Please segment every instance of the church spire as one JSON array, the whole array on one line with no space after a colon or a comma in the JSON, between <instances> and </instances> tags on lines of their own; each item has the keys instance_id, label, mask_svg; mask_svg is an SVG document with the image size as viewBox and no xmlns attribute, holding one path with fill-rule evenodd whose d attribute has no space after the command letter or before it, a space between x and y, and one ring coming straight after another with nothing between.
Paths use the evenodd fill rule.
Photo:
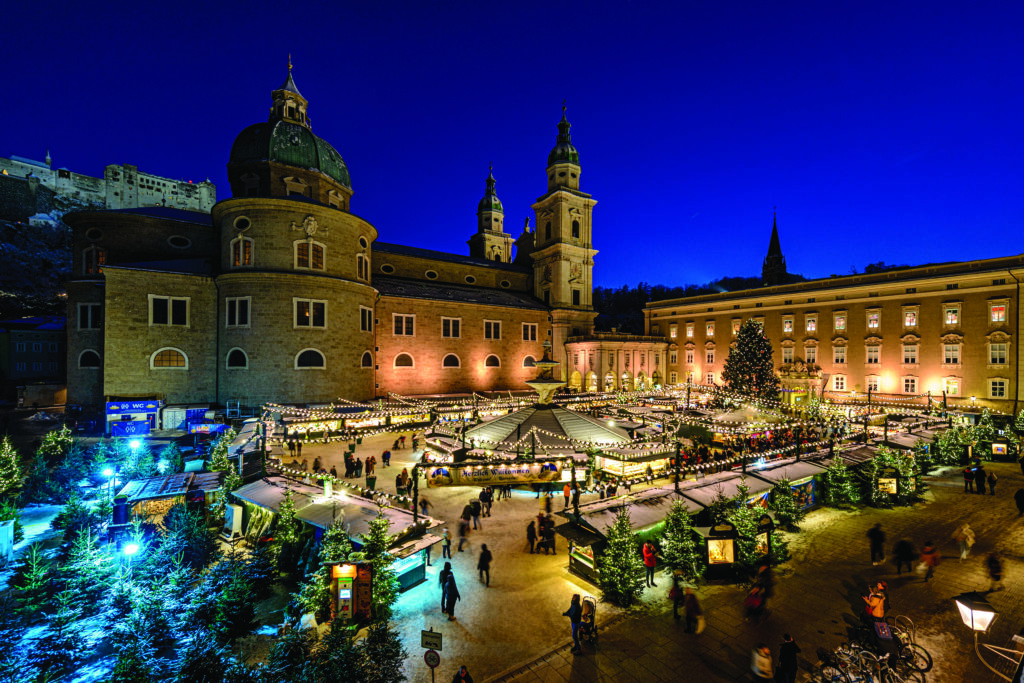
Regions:
<instances>
[{"instance_id":1,"label":"church spire","mask_svg":"<svg viewBox=\"0 0 1024 683\"><path fill-rule=\"evenodd\" d=\"M298 90L292 75L292 63L290 53L288 59L288 70L286 79L280 87L272 92L273 103L270 116L271 121L283 119L303 126L307 128L311 128L307 112L308 102Z\"/></svg>"},{"instance_id":2,"label":"church spire","mask_svg":"<svg viewBox=\"0 0 1024 683\"><path fill-rule=\"evenodd\" d=\"M782 251L778 232L776 212L773 207L773 224L768 251L762 265L762 285L767 286L785 284L788 280L785 258Z\"/></svg>"}]
</instances>

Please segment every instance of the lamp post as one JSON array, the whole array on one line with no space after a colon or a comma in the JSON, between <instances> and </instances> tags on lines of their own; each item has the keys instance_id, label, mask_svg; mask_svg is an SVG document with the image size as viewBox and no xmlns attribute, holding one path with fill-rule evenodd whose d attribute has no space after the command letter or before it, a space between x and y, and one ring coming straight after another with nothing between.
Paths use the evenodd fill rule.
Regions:
<instances>
[{"instance_id":1,"label":"lamp post","mask_svg":"<svg viewBox=\"0 0 1024 683\"><path fill-rule=\"evenodd\" d=\"M1011 677L999 671L986 661L982 655L978 638L978 633L987 633L998 614L991 604L980 594L975 591L958 595L954 600L964 625L972 630L974 637L975 651L980 661L990 670L1005 681L1014 681ZM1021 654L1016 650L983 644L985 648L992 651L1019 666Z\"/></svg>"}]
</instances>

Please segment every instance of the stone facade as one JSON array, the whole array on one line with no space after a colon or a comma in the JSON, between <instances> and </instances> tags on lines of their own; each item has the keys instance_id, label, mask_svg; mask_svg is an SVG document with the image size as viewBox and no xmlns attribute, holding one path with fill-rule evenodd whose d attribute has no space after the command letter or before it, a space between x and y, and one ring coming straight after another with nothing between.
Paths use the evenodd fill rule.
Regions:
<instances>
[{"instance_id":1,"label":"stone facade","mask_svg":"<svg viewBox=\"0 0 1024 683\"><path fill-rule=\"evenodd\" d=\"M676 348L661 337L612 333L598 333L570 338L567 345L569 374L568 387L575 391L629 391L649 389L678 382L667 373L669 348Z\"/></svg>"}]
</instances>

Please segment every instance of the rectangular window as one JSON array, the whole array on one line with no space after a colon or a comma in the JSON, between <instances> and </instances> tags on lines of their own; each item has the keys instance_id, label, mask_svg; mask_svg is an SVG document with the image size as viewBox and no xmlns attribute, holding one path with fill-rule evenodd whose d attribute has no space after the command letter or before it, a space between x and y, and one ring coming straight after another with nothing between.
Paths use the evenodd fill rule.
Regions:
<instances>
[{"instance_id":1,"label":"rectangular window","mask_svg":"<svg viewBox=\"0 0 1024 683\"><path fill-rule=\"evenodd\" d=\"M708 372L710 373L707 373L705 378L706 382L706 384L710 384L708 385L714 384L714 373L712 372Z\"/></svg>"},{"instance_id":2,"label":"rectangular window","mask_svg":"<svg viewBox=\"0 0 1024 683\"><path fill-rule=\"evenodd\" d=\"M42 344L38 342L32 344L32 351L37 353L42 351Z\"/></svg>"},{"instance_id":3,"label":"rectangular window","mask_svg":"<svg viewBox=\"0 0 1024 683\"><path fill-rule=\"evenodd\" d=\"M670 351L669 363L673 365L678 363L678 356L677 351Z\"/></svg>"},{"instance_id":4,"label":"rectangular window","mask_svg":"<svg viewBox=\"0 0 1024 683\"><path fill-rule=\"evenodd\" d=\"M959 396L960 382L959 378L944 378L943 384L945 393L950 396Z\"/></svg>"},{"instance_id":5,"label":"rectangular window","mask_svg":"<svg viewBox=\"0 0 1024 683\"><path fill-rule=\"evenodd\" d=\"M48 371L53 372L57 371L59 365L55 362L49 362L48 365Z\"/></svg>"},{"instance_id":6,"label":"rectangular window","mask_svg":"<svg viewBox=\"0 0 1024 683\"><path fill-rule=\"evenodd\" d=\"M580 290L572 289L572 305L577 306L581 305L581 294Z\"/></svg>"},{"instance_id":7,"label":"rectangular window","mask_svg":"<svg viewBox=\"0 0 1024 683\"><path fill-rule=\"evenodd\" d=\"M870 376L866 378L866 385L868 391L877 392L879 389L879 378L876 376Z\"/></svg>"},{"instance_id":8,"label":"rectangular window","mask_svg":"<svg viewBox=\"0 0 1024 683\"><path fill-rule=\"evenodd\" d=\"M846 391L846 385L845 376L841 375L835 375L833 378L833 390L838 391Z\"/></svg>"},{"instance_id":9,"label":"rectangular window","mask_svg":"<svg viewBox=\"0 0 1024 683\"><path fill-rule=\"evenodd\" d=\"M490 340L497 340L501 339L501 321L484 321L484 338Z\"/></svg>"},{"instance_id":10,"label":"rectangular window","mask_svg":"<svg viewBox=\"0 0 1024 683\"><path fill-rule=\"evenodd\" d=\"M789 334L793 332L793 319L790 317L783 318L782 324L784 334Z\"/></svg>"},{"instance_id":11,"label":"rectangular window","mask_svg":"<svg viewBox=\"0 0 1024 683\"><path fill-rule=\"evenodd\" d=\"M1006 306L1002 304L990 305L990 318L991 322L1001 323L1006 321Z\"/></svg>"},{"instance_id":12,"label":"rectangular window","mask_svg":"<svg viewBox=\"0 0 1024 683\"><path fill-rule=\"evenodd\" d=\"M677 384L678 380L678 377L677 372L674 372L674 371L669 373L669 380L671 385Z\"/></svg>"},{"instance_id":13,"label":"rectangular window","mask_svg":"<svg viewBox=\"0 0 1024 683\"><path fill-rule=\"evenodd\" d=\"M56 343L50 342L48 345L48 350L51 352L56 352L57 350L57 345Z\"/></svg>"},{"instance_id":14,"label":"rectangular window","mask_svg":"<svg viewBox=\"0 0 1024 683\"><path fill-rule=\"evenodd\" d=\"M792 363L794 358L793 347L782 347L782 359L783 363Z\"/></svg>"},{"instance_id":15,"label":"rectangular window","mask_svg":"<svg viewBox=\"0 0 1024 683\"><path fill-rule=\"evenodd\" d=\"M905 344L903 347L903 363L908 365L917 364L918 362L918 348L916 344Z\"/></svg>"},{"instance_id":16,"label":"rectangular window","mask_svg":"<svg viewBox=\"0 0 1024 683\"><path fill-rule=\"evenodd\" d=\"M687 350L686 353L686 363L690 365L694 364L694 352L691 350Z\"/></svg>"},{"instance_id":17,"label":"rectangular window","mask_svg":"<svg viewBox=\"0 0 1024 683\"><path fill-rule=\"evenodd\" d=\"M360 330L363 332L373 332L373 310L366 307L360 306Z\"/></svg>"},{"instance_id":18,"label":"rectangular window","mask_svg":"<svg viewBox=\"0 0 1024 683\"><path fill-rule=\"evenodd\" d=\"M318 300L298 299L294 299L295 327L326 328L326 315L327 301Z\"/></svg>"},{"instance_id":19,"label":"rectangular window","mask_svg":"<svg viewBox=\"0 0 1024 683\"><path fill-rule=\"evenodd\" d=\"M871 364L878 364L880 361L880 346L866 346L866 363Z\"/></svg>"},{"instance_id":20,"label":"rectangular window","mask_svg":"<svg viewBox=\"0 0 1024 683\"><path fill-rule=\"evenodd\" d=\"M952 326L959 324L959 306L948 306L944 308L944 324Z\"/></svg>"},{"instance_id":21,"label":"rectangular window","mask_svg":"<svg viewBox=\"0 0 1024 683\"><path fill-rule=\"evenodd\" d=\"M707 322L706 325L706 337L714 337L715 331L715 322Z\"/></svg>"},{"instance_id":22,"label":"rectangular window","mask_svg":"<svg viewBox=\"0 0 1024 683\"><path fill-rule=\"evenodd\" d=\"M990 379L990 398L1005 398L1007 393L1007 381L1003 379Z\"/></svg>"},{"instance_id":23,"label":"rectangular window","mask_svg":"<svg viewBox=\"0 0 1024 683\"><path fill-rule=\"evenodd\" d=\"M42 370L42 363L38 362L34 362L32 367L33 371L38 372Z\"/></svg>"},{"instance_id":24,"label":"rectangular window","mask_svg":"<svg viewBox=\"0 0 1024 683\"><path fill-rule=\"evenodd\" d=\"M715 360L715 353L713 349L706 350L706 363L710 365L710 364L714 364Z\"/></svg>"},{"instance_id":25,"label":"rectangular window","mask_svg":"<svg viewBox=\"0 0 1024 683\"><path fill-rule=\"evenodd\" d=\"M534 323L524 323L522 331L523 333L523 341L537 341L537 335L538 325Z\"/></svg>"},{"instance_id":26,"label":"rectangular window","mask_svg":"<svg viewBox=\"0 0 1024 683\"><path fill-rule=\"evenodd\" d=\"M22 362L16 364L16 370L18 371L22 371L22 372L26 371L27 366L26 363Z\"/></svg>"},{"instance_id":27,"label":"rectangular window","mask_svg":"<svg viewBox=\"0 0 1024 683\"><path fill-rule=\"evenodd\" d=\"M461 338L461 319L457 318L453 318L441 317L442 338Z\"/></svg>"},{"instance_id":28,"label":"rectangular window","mask_svg":"<svg viewBox=\"0 0 1024 683\"><path fill-rule=\"evenodd\" d=\"M845 346L837 346L833 348L834 365L835 364L846 364L846 358L847 358Z\"/></svg>"},{"instance_id":29,"label":"rectangular window","mask_svg":"<svg viewBox=\"0 0 1024 683\"><path fill-rule=\"evenodd\" d=\"M250 297L241 297L239 298L226 298L226 327L231 328L245 328L249 327Z\"/></svg>"},{"instance_id":30,"label":"rectangular window","mask_svg":"<svg viewBox=\"0 0 1024 683\"><path fill-rule=\"evenodd\" d=\"M189 326L189 315L190 297L174 297L149 295L150 325Z\"/></svg>"},{"instance_id":31,"label":"rectangular window","mask_svg":"<svg viewBox=\"0 0 1024 683\"><path fill-rule=\"evenodd\" d=\"M686 326L686 338L694 338L694 324L689 322Z\"/></svg>"},{"instance_id":32,"label":"rectangular window","mask_svg":"<svg viewBox=\"0 0 1024 683\"><path fill-rule=\"evenodd\" d=\"M846 327L846 315L836 315L834 318L834 327L835 331L845 331Z\"/></svg>"},{"instance_id":33,"label":"rectangular window","mask_svg":"<svg viewBox=\"0 0 1024 683\"><path fill-rule=\"evenodd\" d=\"M16 343L16 351L19 352L25 352L26 350L26 343L24 342L20 342Z\"/></svg>"},{"instance_id":34,"label":"rectangular window","mask_svg":"<svg viewBox=\"0 0 1024 683\"><path fill-rule=\"evenodd\" d=\"M678 324L669 324L669 338L673 339L677 339L678 328Z\"/></svg>"},{"instance_id":35,"label":"rectangular window","mask_svg":"<svg viewBox=\"0 0 1024 683\"><path fill-rule=\"evenodd\" d=\"M879 329L880 325L880 312L872 311L867 314L867 325L868 329L875 330Z\"/></svg>"},{"instance_id":36,"label":"rectangular window","mask_svg":"<svg viewBox=\"0 0 1024 683\"><path fill-rule=\"evenodd\" d=\"M917 311L904 311L904 327L912 328L917 326Z\"/></svg>"},{"instance_id":37,"label":"rectangular window","mask_svg":"<svg viewBox=\"0 0 1024 683\"><path fill-rule=\"evenodd\" d=\"M944 344L944 364L951 365L960 364L960 344Z\"/></svg>"},{"instance_id":38,"label":"rectangular window","mask_svg":"<svg viewBox=\"0 0 1024 683\"><path fill-rule=\"evenodd\" d=\"M737 336L739 332L741 325L741 321L737 320L732 320L732 335Z\"/></svg>"},{"instance_id":39,"label":"rectangular window","mask_svg":"<svg viewBox=\"0 0 1024 683\"><path fill-rule=\"evenodd\" d=\"M414 315L402 314L393 314L393 332L395 336L414 336Z\"/></svg>"},{"instance_id":40,"label":"rectangular window","mask_svg":"<svg viewBox=\"0 0 1024 683\"><path fill-rule=\"evenodd\" d=\"M805 348L805 352L806 362L810 364L816 363L817 359L817 347L811 346Z\"/></svg>"},{"instance_id":41,"label":"rectangular window","mask_svg":"<svg viewBox=\"0 0 1024 683\"><path fill-rule=\"evenodd\" d=\"M1004 365L1007 363L1008 349L1008 343L992 343L990 346L990 364L995 365Z\"/></svg>"},{"instance_id":42,"label":"rectangular window","mask_svg":"<svg viewBox=\"0 0 1024 683\"><path fill-rule=\"evenodd\" d=\"M917 378L911 377L907 377L903 379L903 393L910 394L917 394Z\"/></svg>"},{"instance_id":43,"label":"rectangular window","mask_svg":"<svg viewBox=\"0 0 1024 683\"><path fill-rule=\"evenodd\" d=\"M815 333L817 326L817 321L816 316L808 316L806 319L806 331L809 333Z\"/></svg>"}]
</instances>

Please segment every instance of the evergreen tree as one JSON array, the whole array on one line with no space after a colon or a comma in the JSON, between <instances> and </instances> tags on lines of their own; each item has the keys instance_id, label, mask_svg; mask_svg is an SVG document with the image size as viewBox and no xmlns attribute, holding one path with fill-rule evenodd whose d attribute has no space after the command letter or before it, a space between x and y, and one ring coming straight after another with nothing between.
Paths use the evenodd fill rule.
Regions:
<instances>
[{"instance_id":1,"label":"evergreen tree","mask_svg":"<svg viewBox=\"0 0 1024 683\"><path fill-rule=\"evenodd\" d=\"M17 571L13 586L17 589L15 596L18 606L18 613L25 615L31 615L41 610L48 602L51 585L51 562L43 555L41 543L33 543L23 557L22 562Z\"/></svg>"},{"instance_id":2,"label":"evergreen tree","mask_svg":"<svg viewBox=\"0 0 1024 683\"><path fill-rule=\"evenodd\" d=\"M380 621L370 626L365 639L361 644L363 665L361 680L367 683L401 683L406 680L403 665L408 653L402 646L401 638L386 621Z\"/></svg>"},{"instance_id":3,"label":"evergreen tree","mask_svg":"<svg viewBox=\"0 0 1024 683\"><path fill-rule=\"evenodd\" d=\"M785 478L776 483L771 492L769 508L775 515L778 524L787 529L793 529L806 515L806 511L799 506L797 502L789 480Z\"/></svg>"},{"instance_id":4,"label":"evergreen tree","mask_svg":"<svg viewBox=\"0 0 1024 683\"><path fill-rule=\"evenodd\" d=\"M761 324L751 318L743 323L726 359L721 376L722 380L729 389L738 393L751 396L757 400L774 401L778 399L780 388L780 382L773 365L771 344L766 335Z\"/></svg>"},{"instance_id":5,"label":"evergreen tree","mask_svg":"<svg viewBox=\"0 0 1024 683\"><path fill-rule=\"evenodd\" d=\"M70 430L66 425L62 425L60 429L49 432L44 436L40 446L37 451L37 456L43 458L48 466L52 467L56 466L62 462L74 443L74 439Z\"/></svg>"},{"instance_id":6,"label":"evergreen tree","mask_svg":"<svg viewBox=\"0 0 1024 683\"><path fill-rule=\"evenodd\" d=\"M849 508L857 504L860 499L859 488L844 460L840 457L835 457L826 469L824 480L824 490L823 495L825 504L830 507L841 508Z\"/></svg>"},{"instance_id":7,"label":"evergreen tree","mask_svg":"<svg viewBox=\"0 0 1024 683\"><path fill-rule=\"evenodd\" d=\"M255 609L251 587L243 572L235 568L226 586L218 592L217 601L217 610L216 631L223 640L232 641L238 638L252 633L257 625L255 619Z\"/></svg>"},{"instance_id":8,"label":"evergreen tree","mask_svg":"<svg viewBox=\"0 0 1024 683\"><path fill-rule=\"evenodd\" d=\"M9 438L6 435L0 442L0 496L21 487L21 474L20 457L17 451L10 442Z\"/></svg>"},{"instance_id":9,"label":"evergreen tree","mask_svg":"<svg viewBox=\"0 0 1024 683\"><path fill-rule=\"evenodd\" d=\"M632 530L628 509L621 507L612 525L606 529L606 547L597 560L603 599L623 607L631 605L643 592L646 574L637 539Z\"/></svg>"},{"instance_id":10,"label":"evergreen tree","mask_svg":"<svg viewBox=\"0 0 1024 683\"><path fill-rule=\"evenodd\" d=\"M154 649L143 640L132 638L117 643L118 657L110 676L106 679L106 683L153 683L158 680L152 664L154 657Z\"/></svg>"},{"instance_id":11,"label":"evergreen tree","mask_svg":"<svg viewBox=\"0 0 1024 683\"><path fill-rule=\"evenodd\" d=\"M991 446L996 437L996 431L990 410L988 408L984 408L977 425L973 426L973 434L976 452L991 452Z\"/></svg>"},{"instance_id":12,"label":"evergreen tree","mask_svg":"<svg viewBox=\"0 0 1024 683\"><path fill-rule=\"evenodd\" d=\"M160 461L166 464L166 473L171 474L183 471L184 464L182 452L176 443L171 443L162 450L160 454Z\"/></svg>"},{"instance_id":13,"label":"evergreen tree","mask_svg":"<svg viewBox=\"0 0 1024 683\"><path fill-rule=\"evenodd\" d=\"M79 598L71 590L64 590L54 598L53 612L47 614L47 634L35 642L31 655L32 663L40 673L44 672L55 677L73 672L92 647L88 637L89 632L78 627L77 623L83 616L82 609L78 606Z\"/></svg>"},{"instance_id":14,"label":"evergreen tree","mask_svg":"<svg viewBox=\"0 0 1024 683\"><path fill-rule=\"evenodd\" d=\"M307 678L318 683L354 683L366 679L360 674L365 662L363 658L365 650L354 642L354 630L339 619L332 622L329 630L313 649L304 670Z\"/></svg>"},{"instance_id":15,"label":"evergreen tree","mask_svg":"<svg viewBox=\"0 0 1024 683\"><path fill-rule=\"evenodd\" d=\"M279 509L277 522L275 530L275 540L283 546L290 546L298 542L299 537L300 523L297 518L291 490L286 488L285 494Z\"/></svg>"},{"instance_id":16,"label":"evergreen tree","mask_svg":"<svg viewBox=\"0 0 1024 683\"><path fill-rule=\"evenodd\" d=\"M0 521L14 521L14 543L20 543L24 537L24 530L20 520L20 511L14 503L8 500L0 500Z\"/></svg>"},{"instance_id":17,"label":"evergreen tree","mask_svg":"<svg viewBox=\"0 0 1024 683\"><path fill-rule=\"evenodd\" d=\"M107 550L99 546L96 535L89 529L78 535L73 542L67 561L61 571L67 589L77 596L80 604L88 614L92 614L99 608L102 596L108 586L114 570L114 561Z\"/></svg>"},{"instance_id":18,"label":"evergreen tree","mask_svg":"<svg viewBox=\"0 0 1024 683\"><path fill-rule=\"evenodd\" d=\"M1014 426L1018 434L1024 434L1024 408L1022 408L1016 417L1015 421Z\"/></svg>"},{"instance_id":19,"label":"evergreen tree","mask_svg":"<svg viewBox=\"0 0 1024 683\"><path fill-rule=\"evenodd\" d=\"M31 679L26 653L22 643L25 633L23 626L17 614L17 607L12 597L0 598L0 650L3 654L0 658L0 683L21 683Z\"/></svg>"},{"instance_id":20,"label":"evergreen tree","mask_svg":"<svg viewBox=\"0 0 1024 683\"><path fill-rule=\"evenodd\" d=\"M199 571L213 562L219 555L215 534L210 531L201 513L188 510L184 504L179 503L171 507L164 518L164 526L168 529L160 547L160 555L167 560L180 554L185 565Z\"/></svg>"},{"instance_id":21,"label":"evergreen tree","mask_svg":"<svg viewBox=\"0 0 1024 683\"><path fill-rule=\"evenodd\" d=\"M771 531L772 536L770 541L771 553L767 558L757 552L757 537L759 532L758 521L765 512L764 508L748 506L749 488L744 482L737 487L737 495L734 504L727 515L727 521L733 525L737 533L736 548L736 565L751 574L758 563L766 559L774 565L788 558L788 544L778 531Z\"/></svg>"},{"instance_id":22,"label":"evergreen tree","mask_svg":"<svg viewBox=\"0 0 1024 683\"><path fill-rule=\"evenodd\" d=\"M676 500L672 505L666 517L664 533L660 542L662 561L673 570L679 570L688 581L696 582L703 578L705 569L702 545L698 540L687 506L681 501Z\"/></svg>"},{"instance_id":23,"label":"evergreen tree","mask_svg":"<svg viewBox=\"0 0 1024 683\"><path fill-rule=\"evenodd\" d=\"M77 494L73 494L61 511L51 522L51 528L58 530L63 530L65 541L73 542L81 534L94 529L99 521L93 511L81 501Z\"/></svg>"},{"instance_id":24,"label":"evergreen tree","mask_svg":"<svg viewBox=\"0 0 1024 683\"><path fill-rule=\"evenodd\" d=\"M209 471L227 471L230 466L230 461L228 455L230 445L237 435L237 431L232 428L227 428L215 442L211 452L208 467Z\"/></svg>"},{"instance_id":25,"label":"evergreen tree","mask_svg":"<svg viewBox=\"0 0 1024 683\"><path fill-rule=\"evenodd\" d=\"M330 577L329 568L323 565L347 560L353 549L344 525L339 523L327 529L321 541L318 557L321 566L307 577L306 581L301 584L299 592L294 596L305 612L315 613L320 620L329 614L331 606Z\"/></svg>"},{"instance_id":26,"label":"evergreen tree","mask_svg":"<svg viewBox=\"0 0 1024 683\"><path fill-rule=\"evenodd\" d=\"M372 588L373 596L372 610L374 621L386 621L390 618L392 605L396 602L399 591L399 584L396 573L390 567L396 559L388 551L396 537L388 533L390 523L381 512L377 517L369 523L368 533L360 535L364 559L373 566Z\"/></svg>"},{"instance_id":27,"label":"evergreen tree","mask_svg":"<svg viewBox=\"0 0 1024 683\"><path fill-rule=\"evenodd\" d=\"M177 683L223 683L228 665L225 651L208 632L197 631L187 635L178 650L179 654L174 666L175 672L173 680Z\"/></svg>"}]
</instances>

